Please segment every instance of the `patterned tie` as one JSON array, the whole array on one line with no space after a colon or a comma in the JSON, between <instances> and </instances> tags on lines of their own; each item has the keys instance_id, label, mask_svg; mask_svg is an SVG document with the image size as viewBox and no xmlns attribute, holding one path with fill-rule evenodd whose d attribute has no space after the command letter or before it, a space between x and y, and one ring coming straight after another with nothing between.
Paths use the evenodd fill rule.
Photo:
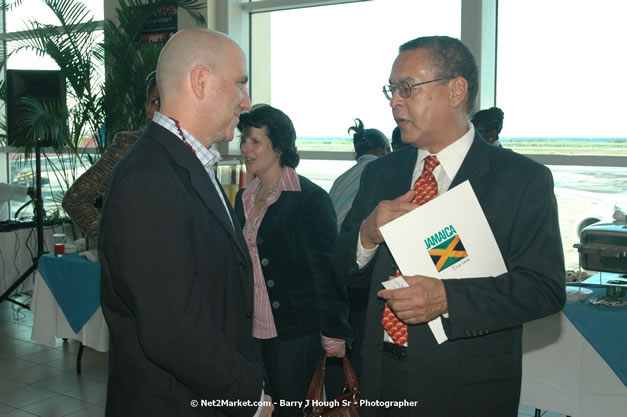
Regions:
<instances>
[{"instance_id":1,"label":"patterned tie","mask_svg":"<svg viewBox=\"0 0 627 417\"><path fill-rule=\"evenodd\" d=\"M439 164L437 157L429 154L424 161L424 167L422 173L415 183L413 189L416 194L412 202L420 206L438 196L438 187L434 176L432 172ZM407 342L407 325L399 320L386 303L383 314L382 323L384 328L396 345L401 346ZM401 276L400 270L397 269L395 276Z\"/></svg>"}]
</instances>

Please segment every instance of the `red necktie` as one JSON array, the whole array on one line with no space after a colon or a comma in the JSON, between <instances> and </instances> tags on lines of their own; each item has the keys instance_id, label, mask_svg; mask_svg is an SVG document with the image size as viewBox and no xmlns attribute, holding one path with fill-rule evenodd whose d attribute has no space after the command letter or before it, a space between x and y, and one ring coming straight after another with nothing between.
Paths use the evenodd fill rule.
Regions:
<instances>
[{"instance_id":1,"label":"red necktie","mask_svg":"<svg viewBox=\"0 0 627 417\"><path fill-rule=\"evenodd\" d=\"M413 189L416 194L412 202L420 206L438 196L438 187L434 176L432 172L439 164L437 157L429 154L424 161L424 167L422 173L415 183ZM386 303L383 314L382 324L384 328L396 345L401 346L407 342L407 325L399 320ZM400 270L397 269L395 276L401 276Z\"/></svg>"}]
</instances>

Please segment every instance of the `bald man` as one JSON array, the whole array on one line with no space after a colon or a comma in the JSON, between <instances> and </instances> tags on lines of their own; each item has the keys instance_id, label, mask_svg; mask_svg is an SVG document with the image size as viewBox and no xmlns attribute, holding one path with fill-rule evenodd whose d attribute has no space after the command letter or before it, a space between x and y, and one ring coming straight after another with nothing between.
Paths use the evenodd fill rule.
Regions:
<instances>
[{"instance_id":1,"label":"bald man","mask_svg":"<svg viewBox=\"0 0 627 417\"><path fill-rule=\"evenodd\" d=\"M246 88L248 77L245 57L240 47L226 35L213 31L194 29L179 32L170 39L161 52L157 68L157 82L161 97L161 108L143 134L116 166L104 197L99 247L102 270L102 308L110 330L109 374L106 413L109 417L168 416L269 416L273 408L264 394L261 366L252 339L253 284L252 265L240 227L212 170L220 155L213 144L232 140L240 112L250 109L250 101Z\"/></svg>"}]
</instances>

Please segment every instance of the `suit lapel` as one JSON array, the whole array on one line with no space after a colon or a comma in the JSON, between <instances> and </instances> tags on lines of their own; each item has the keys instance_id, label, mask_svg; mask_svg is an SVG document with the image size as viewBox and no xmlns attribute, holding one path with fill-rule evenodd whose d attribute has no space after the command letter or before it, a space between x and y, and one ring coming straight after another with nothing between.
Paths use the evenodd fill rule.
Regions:
<instances>
[{"instance_id":1,"label":"suit lapel","mask_svg":"<svg viewBox=\"0 0 627 417\"><path fill-rule=\"evenodd\" d=\"M228 202L229 201L220 184L218 183L219 191L225 199L227 206L226 211L218 192L212 182L207 172L198 159L189 148L185 145L173 134L161 126L151 122L148 128L146 134L152 137L167 149L170 154L177 165L188 171L192 186L208 210L214 215L225 230L236 243L242 254L247 254L241 233L237 233L235 229L237 223L233 212Z\"/></svg>"},{"instance_id":2,"label":"suit lapel","mask_svg":"<svg viewBox=\"0 0 627 417\"><path fill-rule=\"evenodd\" d=\"M389 158L388 166L386 170L385 169L386 176L384 180L385 188L383 189L388 189L392 199L399 197L409 191L412 187L411 181L417 158L417 149L413 147L399 151L398 158ZM388 195L384 199L390 198Z\"/></svg>"},{"instance_id":3,"label":"suit lapel","mask_svg":"<svg viewBox=\"0 0 627 417\"><path fill-rule=\"evenodd\" d=\"M394 151L398 154L382 157L386 159L386 164L383 172L381 186L377 188L384 191L379 195L374 202L375 207L381 200L392 200L408 192L413 187L412 180L413 172L415 168L417 157L417 148L411 147L398 151ZM372 275L382 282L388 279L388 276L393 274L396 269L396 264L386 244L384 244L379 249L377 256L385 260L384 264L385 271Z\"/></svg>"},{"instance_id":4,"label":"suit lapel","mask_svg":"<svg viewBox=\"0 0 627 417\"><path fill-rule=\"evenodd\" d=\"M460 184L466 180L469 180L478 199L480 199L481 195L487 190L483 181L483 177L490 174L491 170L489 154L489 146L476 132L473 142L456 175L451 184L450 189Z\"/></svg>"}]
</instances>

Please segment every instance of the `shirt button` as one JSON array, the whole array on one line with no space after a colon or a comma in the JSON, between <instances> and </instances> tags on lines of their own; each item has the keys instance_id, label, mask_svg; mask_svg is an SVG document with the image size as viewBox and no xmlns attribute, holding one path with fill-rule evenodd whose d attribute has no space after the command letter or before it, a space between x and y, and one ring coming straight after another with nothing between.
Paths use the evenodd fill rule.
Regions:
<instances>
[{"instance_id":1,"label":"shirt button","mask_svg":"<svg viewBox=\"0 0 627 417\"><path fill-rule=\"evenodd\" d=\"M274 309L278 309L280 307L280 303L278 301L274 301L272 304L272 306Z\"/></svg>"},{"instance_id":2,"label":"shirt button","mask_svg":"<svg viewBox=\"0 0 627 417\"><path fill-rule=\"evenodd\" d=\"M274 287L275 283L273 280L268 280L267 282L267 286L270 288Z\"/></svg>"},{"instance_id":3,"label":"shirt button","mask_svg":"<svg viewBox=\"0 0 627 417\"><path fill-rule=\"evenodd\" d=\"M270 265L268 264L270 263L269 260L267 258L263 258L261 261L261 265L264 266Z\"/></svg>"}]
</instances>

